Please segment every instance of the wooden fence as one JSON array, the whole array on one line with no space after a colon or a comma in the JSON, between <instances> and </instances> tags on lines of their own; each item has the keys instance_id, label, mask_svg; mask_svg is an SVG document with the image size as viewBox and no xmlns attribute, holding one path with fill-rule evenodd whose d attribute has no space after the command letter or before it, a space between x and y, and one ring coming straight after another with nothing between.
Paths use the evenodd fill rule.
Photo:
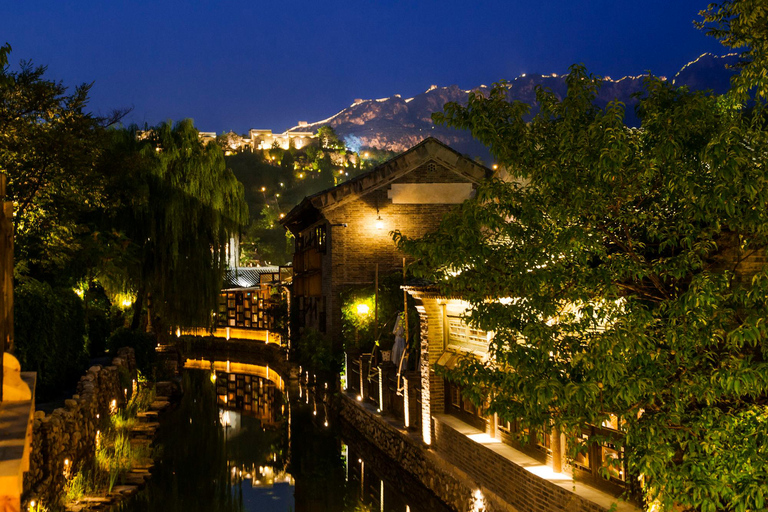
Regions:
<instances>
[{"instance_id":1,"label":"wooden fence","mask_svg":"<svg viewBox=\"0 0 768 512\"><path fill-rule=\"evenodd\" d=\"M356 395L359 400L375 404L380 413L394 418L406 428L420 428L421 420L421 383L419 371L403 371L398 382L397 366L390 362L379 362L369 353L355 354L350 352L347 356L347 391Z\"/></svg>"}]
</instances>

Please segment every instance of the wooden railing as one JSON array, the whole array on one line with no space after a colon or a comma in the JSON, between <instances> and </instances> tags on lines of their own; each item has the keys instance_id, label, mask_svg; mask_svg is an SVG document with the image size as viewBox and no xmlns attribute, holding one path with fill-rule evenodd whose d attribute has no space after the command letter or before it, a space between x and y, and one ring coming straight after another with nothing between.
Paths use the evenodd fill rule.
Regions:
<instances>
[{"instance_id":1,"label":"wooden railing","mask_svg":"<svg viewBox=\"0 0 768 512\"><path fill-rule=\"evenodd\" d=\"M402 372L398 382L397 366L390 362L377 362L370 353L355 354L350 352L347 356L347 391L356 396L359 400L376 405L379 412L396 419L406 428L420 428L421 420L421 383L419 371Z\"/></svg>"}]
</instances>

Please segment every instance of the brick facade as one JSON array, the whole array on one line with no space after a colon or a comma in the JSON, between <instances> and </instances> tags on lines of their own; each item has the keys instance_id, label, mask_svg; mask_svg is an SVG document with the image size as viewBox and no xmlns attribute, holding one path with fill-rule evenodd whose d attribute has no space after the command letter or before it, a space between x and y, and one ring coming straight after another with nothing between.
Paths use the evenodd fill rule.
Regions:
<instances>
[{"instance_id":1,"label":"brick facade","mask_svg":"<svg viewBox=\"0 0 768 512\"><path fill-rule=\"evenodd\" d=\"M374 284L377 263L380 277L403 267L403 256L395 246L390 232L397 230L409 237L420 237L437 228L444 215L460 201L448 199L443 204L428 196L425 201L393 202L391 195L392 186L413 184L430 185L468 184L467 191L474 190L479 181L490 176L491 171L460 155L435 139L428 138L408 151L366 173L340 185L307 198L287 215L282 224L297 236L297 256L302 249L308 257L294 257L294 303L299 309L299 327L315 328L329 335L337 349L341 349L341 313L340 294L346 288ZM325 235L325 246L314 254L313 249L299 248L299 237L313 237L320 229Z\"/></svg>"}]
</instances>

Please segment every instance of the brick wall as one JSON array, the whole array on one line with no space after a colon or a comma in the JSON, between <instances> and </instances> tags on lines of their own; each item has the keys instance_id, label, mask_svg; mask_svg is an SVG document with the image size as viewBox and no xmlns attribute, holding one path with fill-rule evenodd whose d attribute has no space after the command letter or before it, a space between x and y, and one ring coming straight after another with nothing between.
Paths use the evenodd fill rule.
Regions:
<instances>
[{"instance_id":1,"label":"brick wall","mask_svg":"<svg viewBox=\"0 0 768 512\"><path fill-rule=\"evenodd\" d=\"M445 392L443 379L436 376L433 369L444 349L443 316L441 307L434 298L424 298L416 296L416 306L420 317L421 339L421 365L420 369L422 392L422 440L429 445L433 436L432 423L431 419L433 414L445 412Z\"/></svg>"},{"instance_id":2,"label":"brick wall","mask_svg":"<svg viewBox=\"0 0 768 512\"><path fill-rule=\"evenodd\" d=\"M323 260L323 293L326 298L327 332L335 339L340 338L341 305L339 301L339 293L348 286L372 285L375 278L375 267L378 262L380 276L402 268L403 254L396 249L390 232L398 230L408 237L420 237L436 229L446 213L456 206L451 204L393 204L388 197L389 184L322 212L328 222L328 251ZM460 183L470 181L440 165L422 166L391 183ZM376 229L376 220L380 215L383 225L381 229ZM329 226L332 224L346 224L346 226Z\"/></svg>"},{"instance_id":3,"label":"brick wall","mask_svg":"<svg viewBox=\"0 0 768 512\"><path fill-rule=\"evenodd\" d=\"M534 474L497 453L478 444L441 421L435 421L434 449L449 462L461 468L501 498L522 512L603 512L607 509Z\"/></svg>"}]
</instances>

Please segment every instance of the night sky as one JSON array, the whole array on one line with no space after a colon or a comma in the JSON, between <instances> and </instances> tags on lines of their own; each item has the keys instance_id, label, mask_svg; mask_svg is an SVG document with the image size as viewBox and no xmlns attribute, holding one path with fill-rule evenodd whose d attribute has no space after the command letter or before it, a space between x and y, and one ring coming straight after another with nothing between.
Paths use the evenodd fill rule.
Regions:
<instances>
[{"instance_id":1,"label":"night sky","mask_svg":"<svg viewBox=\"0 0 768 512\"><path fill-rule=\"evenodd\" d=\"M572 63L584 62L591 72L615 78L648 70L671 77L681 66L705 52L726 53L718 43L694 28L692 22L708 0L472 1L306 1L196 2L92 0L63 1L7 0L0 9L0 41L12 44L11 62L15 68L22 59L48 65L48 76L70 85L93 81L91 108L101 114L116 108L134 108L127 121L152 124L168 119L193 118L201 131L246 131L250 128L287 129L301 119L312 122L331 116L358 98L409 97L427 90L431 84L469 88L526 73L564 73Z\"/></svg>"}]
</instances>

